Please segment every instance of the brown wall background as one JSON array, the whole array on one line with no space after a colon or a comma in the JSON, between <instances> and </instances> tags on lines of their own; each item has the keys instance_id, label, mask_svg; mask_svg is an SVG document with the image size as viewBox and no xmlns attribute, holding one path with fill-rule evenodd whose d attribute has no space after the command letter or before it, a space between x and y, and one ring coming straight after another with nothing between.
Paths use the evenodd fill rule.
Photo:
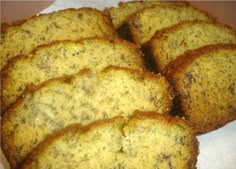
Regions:
<instances>
[{"instance_id":1,"label":"brown wall background","mask_svg":"<svg viewBox=\"0 0 236 169\"><path fill-rule=\"evenodd\" d=\"M236 1L191 1L190 3L194 6L198 8L208 12L217 18L218 21L222 23L227 24L236 29Z\"/></svg>"},{"instance_id":2,"label":"brown wall background","mask_svg":"<svg viewBox=\"0 0 236 169\"><path fill-rule=\"evenodd\" d=\"M39 1L35 0L37 1L1 1L1 23L5 22L10 23L11 23L17 20L25 19L32 16L36 14L48 6L53 3L53 0L43 1ZM190 1L190 3L194 6L198 8L206 11L218 18L219 21L225 24L227 24L236 29L236 1Z\"/></svg>"},{"instance_id":3,"label":"brown wall background","mask_svg":"<svg viewBox=\"0 0 236 169\"><path fill-rule=\"evenodd\" d=\"M25 19L37 14L38 13L53 3L53 1L39 1L35 0L37 1L1 1L1 23L11 23L15 21Z\"/></svg>"}]
</instances>

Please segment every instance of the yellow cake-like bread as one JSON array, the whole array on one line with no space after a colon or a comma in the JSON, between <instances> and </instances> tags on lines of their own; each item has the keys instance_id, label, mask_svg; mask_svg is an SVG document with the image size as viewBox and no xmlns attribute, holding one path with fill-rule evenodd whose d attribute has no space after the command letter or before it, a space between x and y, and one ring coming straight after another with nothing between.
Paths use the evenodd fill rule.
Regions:
<instances>
[{"instance_id":1,"label":"yellow cake-like bread","mask_svg":"<svg viewBox=\"0 0 236 169\"><path fill-rule=\"evenodd\" d=\"M49 137L36 148L28 155L20 169L45 169L49 168L54 169L60 168L93 169L116 169L120 168L127 169L155 169L159 168L164 169L168 169L172 168L179 169L194 169L196 164L198 151L198 143L194 131L187 122L179 118L175 118L165 115L159 115L147 113L140 114L136 114L127 120L121 117L117 117L109 120L105 120L93 123L83 127L79 125L72 125Z\"/></svg>"},{"instance_id":2,"label":"yellow cake-like bread","mask_svg":"<svg viewBox=\"0 0 236 169\"><path fill-rule=\"evenodd\" d=\"M2 112L20 96L28 85L37 85L47 80L58 77L74 74L85 68L90 68L93 72L97 72L110 65L125 67L142 70L144 66L142 62L142 55L140 50L132 44L122 40L118 40L109 41L108 39L100 38L90 38L76 42L68 41L63 41L41 46L36 49L27 56L19 56L10 60L1 73L1 104Z\"/></svg>"},{"instance_id":3,"label":"yellow cake-like bread","mask_svg":"<svg viewBox=\"0 0 236 169\"><path fill-rule=\"evenodd\" d=\"M180 105L183 114L193 125L197 127L198 132L202 133L210 131L222 126L228 122L236 119L236 44L219 44L217 45L210 45L189 52L179 57L168 65L163 71L174 86Z\"/></svg>"},{"instance_id":4,"label":"yellow cake-like bread","mask_svg":"<svg viewBox=\"0 0 236 169\"><path fill-rule=\"evenodd\" d=\"M187 50L191 50L207 45L211 44L224 43L236 43L236 34L234 30L226 26L217 23L213 23L202 21L188 21L176 25L165 30L159 32L154 36L150 42L150 46L152 55L155 61L156 65L160 71L164 69L171 61L175 59L180 55L184 54Z\"/></svg>"},{"instance_id":5,"label":"yellow cake-like bread","mask_svg":"<svg viewBox=\"0 0 236 169\"><path fill-rule=\"evenodd\" d=\"M124 2L120 2L118 7L112 7L105 10L105 12L108 12L110 16L115 29L117 29L122 26L131 15L141 9L155 5L168 5L183 4L187 4L187 2L173 1L161 1L155 0L157 1L134 1Z\"/></svg>"},{"instance_id":6,"label":"yellow cake-like bread","mask_svg":"<svg viewBox=\"0 0 236 169\"><path fill-rule=\"evenodd\" d=\"M2 33L0 50L1 56L1 64L0 70L6 64L9 59L17 55L22 54L27 54L33 50L36 46L49 43L56 40L78 40L82 38L89 37L107 37L112 38L116 36L116 32L112 25L111 21L106 17L99 11L95 9L89 8L81 8L79 9L68 9L55 12L48 14L44 14L30 18L31 19L26 20L12 26L8 26Z\"/></svg>"},{"instance_id":7,"label":"yellow cake-like bread","mask_svg":"<svg viewBox=\"0 0 236 169\"><path fill-rule=\"evenodd\" d=\"M214 19L204 12L198 10L189 5L184 4L184 5L177 4L175 5L157 5L145 8L141 10L140 10L134 14L128 19L127 23L132 36L132 40L137 44L141 44L142 45L149 41L152 37L153 36L155 35L156 31L160 31L160 30L174 25L184 21L197 20L195 19L207 21L212 20Z\"/></svg>"},{"instance_id":8,"label":"yellow cake-like bread","mask_svg":"<svg viewBox=\"0 0 236 169\"><path fill-rule=\"evenodd\" d=\"M13 168L24 158L26 154L49 134L53 133L70 124L76 123L87 124L96 120L110 118L118 115L129 116L136 110L147 111L154 111L161 114L165 114L169 112L172 106L173 95L171 87L167 81L163 76L150 73L145 73L125 68L109 67L100 73L94 74L87 70L82 71L80 74L71 76L67 78L63 78L47 81L37 87L33 88L27 92L12 105L3 115L1 126L2 149Z\"/></svg>"}]
</instances>

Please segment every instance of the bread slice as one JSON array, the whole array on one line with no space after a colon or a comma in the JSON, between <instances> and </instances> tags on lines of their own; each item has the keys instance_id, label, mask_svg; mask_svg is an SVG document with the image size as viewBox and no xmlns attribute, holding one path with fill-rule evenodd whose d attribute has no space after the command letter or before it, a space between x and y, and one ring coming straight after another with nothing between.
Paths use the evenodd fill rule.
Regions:
<instances>
[{"instance_id":1,"label":"bread slice","mask_svg":"<svg viewBox=\"0 0 236 169\"><path fill-rule=\"evenodd\" d=\"M140 10L134 14L128 19L127 23L132 36L132 40L137 44L142 45L149 41L155 34L156 32L184 21L194 20L198 19L199 20L210 21L214 19L206 13L197 9L196 9L189 5L183 4L185 5L177 4L175 5L167 5L165 6L161 5L157 5L145 8L141 10Z\"/></svg>"},{"instance_id":2,"label":"bread slice","mask_svg":"<svg viewBox=\"0 0 236 169\"><path fill-rule=\"evenodd\" d=\"M118 7L112 7L105 9L105 12L109 12L108 13L110 16L115 29L119 29L119 27L121 27L131 15L141 9L155 5L166 5L183 4L187 4L187 2L173 1L172 2L168 1L129 1L127 2L120 2Z\"/></svg>"},{"instance_id":3,"label":"bread slice","mask_svg":"<svg viewBox=\"0 0 236 169\"><path fill-rule=\"evenodd\" d=\"M143 73L138 71L125 68L114 67L110 67L95 75L88 70L83 71L77 75L73 75L67 78L61 78L48 81L30 90L20 97L11 108L3 114L2 125L2 147L7 158L13 168L21 161L28 152L49 134L53 133L70 124L76 123L87 124L96 120L109 118L120 115L125 116L131 116L134 110L147 111L154 111L158 113L165 114L169 112L172 106L173 95L171 87L163 76L150 73Z\"/></svg>"},{"instance_id":4,"label":"bread slice","mask_svg":"<svg viewBox=\"0 0 236 169\"><path fill-rule=\"evenodd\" d=\"M31 153L25 161L21 168L22 169L29 169L64 168L72 168L83 169L87 168L92 169L116 169L120 168L129 169L154 169L158 168L167 169L173 168L180 169L191 169L195 168L198 151L198 143L193 130L186 121L168 116L143 113L140 115L134 115L128 121L121 117L117 117L112 119L95 122L84 127L74 125L70 126L56 134L49 137L36 148Z\"/></svg>"},{"instance_id":5,"label":"bread slice","mask_svg":"<svg viewBox=\"0 0 236 169\"><path fill-rule=\"evenodd\" d=\"M125 67L142 70L144 68L141 51L134 45L125 41L119 40L115 40L111 41L103 38L89 38L77 42L65 41L55 42L49 45L42 45L26 56L19 56L10 60L10 61L1 72L2 90L1 99L2 105L1 109L3 111L21 95L28 85L32 84L37 85L47 80L58 77L74 74L85 68L89 68L94 72L98 72L110 65Z\"/></svg>"},{"instance_id":6,"label":"bread slice","mask_svg":"<svg viewBox=\"0 0 236 169\"><path fill-rule=\"evenodd\" d=\"M189 52L179 57L168 65L164 71L165 74L173 84L177 95L180 102L180 106L183 113L187 120L197 127L198 132L202 133L210 131L222 126L228 122L236 119L236 54L236 45L230 44L219 44L217 45L209 45Z\"/></svg>"},{"instance_id":7,"label":"bread slice","mask_svg":"<svg viewBox=\"0 0 236 169\"><path fill-rule=\"evenodd\" d=\"M218 23L213 23L202 21L186 21L169 28L165 30L159 32L152 38L150 42L150 46L152 53L153 58L155 61L156 65L160 71L164 69L170 62L178 57L178 56L184 54L188 50L196 49L203 46L211 44L224 43L236 43L236 32L232 29L226 26L222 25Z\"/></svg>"},{"instance_id":8,"label":"bread slice","mask_svg":"<svg viewBox=\"0 0 236 169\"><path fill-rule=\"evenodd\" d=\"M18 23L5 29L5 30L1 39L1 45L0 49L1 57L1 69L7 62L11 58L17 55L22 54L27 54L31 52L33 48L39 45L46 44L56 40L78 40L87 37L107 37L112 38L117 36L115 30L112 25L111 21L99 11L95 9L89 8L82 8L78 9L68 9L55 12L48 14L43 14Z\"/></svg>"}]
</instances>

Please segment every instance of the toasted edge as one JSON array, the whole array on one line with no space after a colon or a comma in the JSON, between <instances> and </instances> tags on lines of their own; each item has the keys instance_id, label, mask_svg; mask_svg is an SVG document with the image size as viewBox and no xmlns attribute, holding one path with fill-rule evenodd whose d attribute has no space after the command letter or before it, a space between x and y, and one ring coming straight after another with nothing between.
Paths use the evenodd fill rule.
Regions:
<instances>
[{"instance_id":1,"label":"toasted edge","mask_svg":"<svg viewBox=\"0 0 236 169\"><path fill-rule=\"evenodd\" d=\"M66 133L70 133L74 135L75 134L79 132L84 133L86 133L100 126L115 122L116 120L120 120L124 122L123 123L122 128L131 121L134 120L151 119L160 120L164 122L168 125L173 122L177 125L183 125L188 127L191 131L190 133L192 137L191 138L193 146L191 150L192 154L191 162L190 166L195 166L197 162L197 157L199 153L199 149L198 146L199 144L195 134L195 132L192 126L186 121L182 119L177 117L173 117L169 115L157 114L154 112L147 112L135 111L131 117L130 118L126 118L121 116L117 116L110 119L107 119L99 120L84 126L82 126L79 124L73 124L66 127L58 132L51 135L47 136L45 140L40 143L34 148L30 151L26 157L22 162L18 168L21 169L27 168L27 166L31 164L32 161L36 159L39 154L45 151L46 148L50 146L51 143L61 137ZM121 129L122 134L123 133L123 129Z\"/></svg>"},{"instance_id":2,"label":"toasted edge","mask_svg":"<svg viewBox=\"0 0 236 169\"><path fill-rule=\"evenodd\" d=\"M159 58L154 56L153 53L154 53L153 51L155 46L155 42L158 41L163 41L169 37L168 33L169 34L170 34L175 31L180 29L184 26L190 24L198 23L209 24L215 25L219 27L225 28L232 31L236 38L236 31L231 27L225 24L220 23L215 20L209 21L196 20L198 19L194 20L188 21L184 21L172 26L161 30L162 31L157 31L155 34L145 45L150 51L151 56L153 59L155 63L157 68L159 71L163 71L164 69L161 70L160 67L160 62Z\"/></svg>"},{"instance_id":3,"label":"toasted edge","mask_svg":"<svg viewBox=\"0 0 236 169\"><path fill-rule=\"evenodd\" d=\"M163 73L172 85L178 102L177 101L180 110L179 110L187 119L188 121L188 115L184 112L188 112L187 111L184 105L185 104L181 98L178 92L178 86L176 82L178 80L175 78L175 74L179 73L184 72L188 65L192 63L195 60L205 54L219 50L229 49L236 50L236 44L218 44L214 45L207 45L194 50L187 51L186 53L180 56L175 60L174 60L169 64L167 66L163 71ZM233 114L227 118L220 121L216 124L214 125L204 129L200 129L196 126L198 135L199 134L203 134L221 127L234 120L236 120L236 114Z\"/></svg>"},{"instance_id":4,"label":"toasted edge","mask_svg":"<svg viewBox=\"0 0 236 169\"><path fill-rule=\"evenodd\" d=\"M142 45L144 44L151 40L150 39L146 42L145 42L142 44L141 43L139 40L138 36L137 35L136 28L134 28L134 27L131 22L132 22L132 19L139 15L140 15L146 11L149 11L147 10L152 9L158 7L167 8L184 7L188 7L192 8L192 9L200 12L205 15L205 16L209 18L209 20L215 21L217 19L210 14L205 11L199 9L193 6L189 3L184 3L186 4L176 4L171 6L165 5L153 5L153 6L142 9L136 12L129 17L127 21L128 28L130 29L130 32L133 38L133 41L138 45ZM167 28L162 28L164 29L158 30L157 29L156 33L165 29Z\"/></svg>"},{"instance_id":5,"label":"toasted edge","mask_svg":"<svg viewBox=\"0 0 236 169\"><path fill-rule=\"evenodd\" d=\"M48 44L46 44L40 45L35 48L27 55L18 55L10 59L9 60L7 64L3 67L0 73L1 75L1 85L3 86L5 79L8 79L8 71L16 64L18 60L32 60L35 56L36 58L36 53L42 49L46 48L50 48L51 46L59 44L66 43L82 44L90 40L102 41L105 43L109 43L109 42L118 44L122 44L128 48L132 49L135 53L137 61L137 63L141 66L140 69L145 71L145 68L143 59L143 55L141 51L137 46L132 43L118 38L112 39L105 38L101 37L89 37L91 38L86 38L76 41L66 40L58 41L54 41ZM7 111L6 110L7 108L11 106L12 105L10 105L6 107L6 104L3 99L2 92L1 93L1 104L4 105L5 109L1 108L1 112ZM32 55L29 57L27 56ZM1 91L3 90L2 88Z\"/></svg>"},{"instance_id":6,"label":"toasted edge","mask_svg":"<svg viewBox=\"0 0 236 169\"><path fill-rule=\"evenodd\" d=\"M54 11L50 13L45 13L37 15L35 15L31 17L28 18L28 19L16 21L11 24L5 24L7 25L3 31L3 33L7 31L12 27L18 27L22 25L26 22L27 22L32 19L36 18L50 15L56 13L58 13L66 11L74 11L87 10L91 10L96 12L97 13L101 14L104 18L106 23L112 28L111 31L115 34L116 34L115 30L111 21L110 18L107 17L107 15L103 15L105 14L101 11L95 8L89 7L82 7L77 9L75 8L69 8L56 11Z\"/></svg>"},{"instance_id":7,"label":"toasted edge","mask_svg":"<svg viewBox=\"0 0 236 169\"><path fill-rule=\"evenodd\" d=\"M35 160L40 153L44 152L46 148L50 146L51 143L61 137L66 133L70 133L73 135L80 132L82 135L82 133L86 133L95 129L98 127L111 123L112 123L118 120L125 121L125 118L121 116L117 116L110 119L108 119L98 120L87 125L83 126L78 123L76 123L69 125L68 126L53 134L49 135L35 147L29 152L21 163L17 168L22 169L27 168L28 165L31 164L32 161Z\"/></svg>"}]
</instances>

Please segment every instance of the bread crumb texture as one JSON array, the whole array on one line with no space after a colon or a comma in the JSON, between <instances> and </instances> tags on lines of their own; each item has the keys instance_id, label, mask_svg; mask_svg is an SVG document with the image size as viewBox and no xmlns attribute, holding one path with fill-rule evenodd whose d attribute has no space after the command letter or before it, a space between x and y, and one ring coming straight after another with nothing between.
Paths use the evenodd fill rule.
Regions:
<instances>
[{"instance_id":1,"label":"bread crumb texture","mask_svg":"<svg viewBox=\"0 0 236 169\"><path fill-rule=\"evenodd\" d=\"M177 59L173 64L179 67L175 71L171 70L168 75L170 79L173 83L176 91L180 99L182 109L187 119L197 127L199 132L205 132L210 131L222 126L228 122L236 119L236 49L236 45L213 45L204 47L192 52L188 53L188 56L184 56Z\"/></svg>"},{"instance_id":2,"label":"bread crumb texture","mask_svg":"<svg viewBox=\"0 0 236 169\"><path fill-rule=\"evenodd\" d=\"M172 5L181 4L185 4L185 2L181 2L177 1L178 2L158 1L131 1L127 2L120 2L118 7L112 7L108 9L106 9L109 13L111 17L113 25L114 25L115 29L117 29L124 24L125 20L126 22L130 16L134 13L140 10L141 9L148 7L150 7L154 5Z\"/></svg>"},{"instance_id":3,"label":"bread crumb texture","mask_svg":"<svg viewBox=\"0 0 236 169\"><path fill-rule=\"evenodd\" d=\"M120 40L115 40L111 41L103 38L88 38L77 42L63 41L55 42L49 45L40 46L28 55L14 58L1 73L2 91L1 99L2 105L1 109L3 111L13 103L14 103L17 99L29 85L37 85L49 79L71 75L76 73L85 68L89 68L94 72L98 72L110 65L142 70L144 66L143 67L142 55L140 50L133 44Z\"/></svg>"},{"instance_id":4,"label":"bread crumb texture","mask_svg":"<svg viewBox=\"0 0 236 169\"><path fill-rule=\"evenodd\" d=\"M86 168L97 169L158 169L169 169L173 168L180 169L194 169L196 164L198 151L198 142L191 127L186 122L181 119L176 119L172 117L160 115L158 116L154 115L150 116L143 114L140 116L133 116L128 121L121 117L105 121L96 122L84 127L71 126L50 137L35 148L24 162L21 169L42 169L75 168L82 169Z\"/></svg>"},{"instance_id":5,"label":"bread crumb texture","mask_svg":"<svg viewBox=\"0 0 236 169\"><path fill-rule=\"evenodd\" d=\"M236 34L234 30L223 25L217 23L213 23L202 21L186 21L188 22L183 22L179 24L165 30L159 32L152 38L151 42L151 48L156 64L160 71L164 69L171 61L175 59L180 55L184 54L186 51L196 49L203 46L211 44L226 43L236 43Z\"/></svg>"},{"instance_id":6,"label":"bread crumb texture","mask_svg":"<svg viewBox=\"0 0 236 169\"><path fill-rule=\"evenodd\" d=\"M134 14L128 21L128 22L133 38L137 44L143 44L149 41L156 32L156 31L160 31L160 30L174 25L184 21L191 20L206 20L204 21L214 20L210 16L205 13L194 8L189 5L165 5L167 6L160 5L156 5L154 6L148 7L141 10Z\"/></svg>"},{"instance_id":7,"label":"bread crumb texture","mask_svg":"<svg viewBox=\"0 0 236 169\"><path fill-rule=\"evenodd\" d=\"M38 45L47 44L53 41L58 40L77 40L88 37L107 37L111 38L117 36L110 20L106 17L99 11L95 9L89 8L81 8L79 9L68 9L55 12L48 14L44 14L37 16L31 18L25 21L18 25L9 26L3 33L3 35L1 38L1 45L0 49L1 55L1 70L6 63L7 63L9 59L17 55L22 54L27 54Z\"/></svg>"},{"instance_id":8,"label":"bread crumb texture","mask_svg":"<svg viewBox=\"0 0 236 169\"><path fill-rule=\"evenodd\" d=\"M110 118L118 115L129 116L136 110L145 111L154 111L158 113L165 114L169 112L172 106L173 94L171 87L163 76L150 73L142 73L138 71L124 68L110 67L100 73L96 74L84 70L80 74L71 76L67 78L62 78L48 81L26 93L20 98L15 103L4 115L2 121L2 147L11 165L15 166L24 158L26 154L49 134L53 133L70 124L76 123L87 124L96 120Z\"/></svg>"}]
</instances>

